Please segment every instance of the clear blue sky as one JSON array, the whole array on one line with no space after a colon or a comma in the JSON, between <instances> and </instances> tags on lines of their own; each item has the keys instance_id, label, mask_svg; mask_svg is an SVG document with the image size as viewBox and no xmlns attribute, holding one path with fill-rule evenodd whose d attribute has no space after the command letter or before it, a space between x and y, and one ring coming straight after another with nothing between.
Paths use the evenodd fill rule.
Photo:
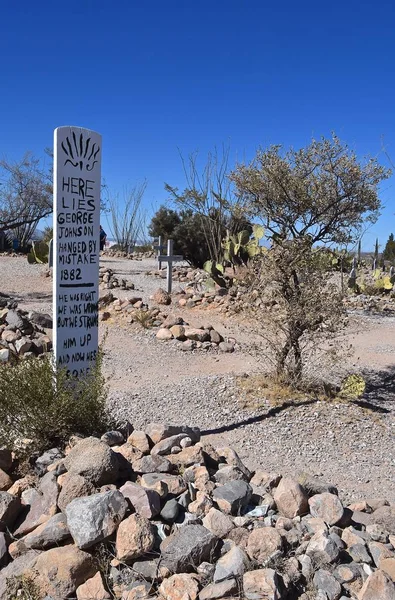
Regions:
<instances>
[{"instance_id":1,"label":"clear blue sky","mask_svg":"<svg viewBox=\"0 0 395 600\"><path fill-rule=\"evenodd\" d=\"M390 0L363 3L355 0L265 2L261 0L112 0L71 0L67 2L22 0L2 4L0 27L0 154L17 159L28 149L41 156L44 148L52 145L53 128L62 125L77 125L93 129L103 134L103 175L111 188L121 190L125 184L148 178L147 206L167 200L162 183L184 186L178 148L185 154L197 149L203 154L224 142L231 145L232 157L251 159L257 146L278 143L302 147L313 136L329 135L332 129L361 155L380 153L382 136L395 163L395 7ZM387 204L382 217L365 238L364 245L369 250L378 234L382 243L395 228L394 177L383 185L382 199Z\"/></svg>"}]
</instances>

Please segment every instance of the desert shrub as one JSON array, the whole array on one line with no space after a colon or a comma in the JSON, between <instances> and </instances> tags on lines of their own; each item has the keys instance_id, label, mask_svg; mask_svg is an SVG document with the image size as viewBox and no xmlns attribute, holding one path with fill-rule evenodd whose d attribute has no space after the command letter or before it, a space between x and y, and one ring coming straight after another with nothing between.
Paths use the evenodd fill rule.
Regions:
<instances>
[{"instance_id":1,"label":"desert shrub","mask_svg":"<svg viewBox=\"0 0 395 600\"><path fill-rule=\"evenodd\" d=\"M239 164L230 177L250 219L258 218L264 224L272 248L260 257L256 266L255 299L260 303L257 319L264 337L272 349L272 357L277 375L300 382L306 367L311 365L311 355L322 343L329 359L339 345L333 341L345 320L341 294L327 277L329 253L324 246L337 245L344 248L359 241L364 227L377 220L381 204L378 193L380 183L392 174L372 158L360 161L352 150L334 135L329 139L312 140L306 148L285 150L280 146L272 146L267 149L259 149L251 164Z\"/></svg>"},{"instance_id":2,"label":"desert shrub","mask_svg":"<svg viewBox=\"0 0 395 600\"><path fill-rule=\"evenodd\" d=\"M42 241L48 244L53 237L53 227L49 226L47 226L44 228Z\"/></svg>"},{"instance_id":3,"label":"desert shrub","mask_svg":"<svg viewBox=\"0 0 395 600\"><path fill-rule=\"evenodd\" d=\"M337 286L328 279L326 268L326 261L319 250L311 248L310 244L300 240L275 245L265 253L255 257L249 279L250 312L257 322L257 330L263 338L267 349L264 353L273 366L276 377L281 378L282 384L301 385L303 372L307 377L307 367L311 368L317 356L324 352L327 365L338 360L338 354L342 347L337 338L345 321L345 311L341 293Z\"/></svg>"},{"instance_id":4,"label":"desert shrub","mask_svg":"<svg viewBox=\"0 0 395 600\"><path fill-rule=\"evenodd\" d=\"M7 585L6 592L8 600L39 600L42 598L42 594L38 585L34 581L33 579L25 576L15 576L7 579Z\"/></svg>"},{"instance_id":5,"label":"desert shrub","mask_svg":"<svg viewBox=\"0 0 395 600\"><path fill-rule=\"evenodd\" d=\"M140 324L143 328L147 329L153 326L153 322L155 318L155 315L149 310L137 309L139 310L134 311L132 316L133 320L134 321Z\"/></svg>"},{"instance_id":6,"label":"desert shrub","mask_svg":"<svg viewBox=\"0 0 395 600\"><path fill-rule=\"evenodd\" d=\"M152 244L144 244L142 245L135 245L133 249L133 252L136 253L143 253L152 252L153 249Z\"/></svg>"},{"instance_id":7,"label":"desert shrub","mask_svg":"<svg viewBox=\"0 0 395 600\"><path fill-rule=\"evenodd\" d=\"M48 355L43 358L18 361L14 366L4 365L0 367L0 420L1 424L0 443L12 448L19 439L31 439L36 450L42 450L64 442L72 433L80 433L84 435L98 435L110 426L105 407L106 395L106 386L101 367L102 358L100 353L99 357L90 374L77 380L69 378L65 369L59 368L54 369L53 359Z\"/></svg>"}]
</instances>

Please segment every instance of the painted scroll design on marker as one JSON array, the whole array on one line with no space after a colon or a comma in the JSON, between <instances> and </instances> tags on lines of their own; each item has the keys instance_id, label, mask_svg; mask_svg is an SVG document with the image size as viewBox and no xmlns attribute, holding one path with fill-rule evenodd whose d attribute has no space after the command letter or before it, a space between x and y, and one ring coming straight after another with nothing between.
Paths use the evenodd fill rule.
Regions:
<instances>
[{"instance_id":1,"label":"painted scroll design on marker","mask_svg":"<svg viewBox=\"0 0 395 600\"><path fill-rule=\"evenodd\" d=\"M67 158L65 160L64 165L69 163L75 167L79 166L80 170L92 171L98 161L97 157L100 151L100 147L96 142L91 143L92 139L90 136L84 139L84 135L82 132L78 137L75 132L72 132L71 136L67 136L65 141L60 144Z\"/></svg>"}]
</instances>

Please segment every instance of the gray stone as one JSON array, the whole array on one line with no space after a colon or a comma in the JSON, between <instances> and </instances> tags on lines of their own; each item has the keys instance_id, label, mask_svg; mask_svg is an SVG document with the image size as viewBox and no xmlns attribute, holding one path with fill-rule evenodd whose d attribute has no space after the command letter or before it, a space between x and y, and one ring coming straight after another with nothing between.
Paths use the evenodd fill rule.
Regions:
<instances>
[{"instance_id":1,"label":"gray stone","mask_svg":"<svg viewBox=\"0 0 395 600\"><path fill-rule=\"evenodd\" d=\"M121 561L130 562L146 554L151 551L155 543L155 529L149 520L139 515L131 515L121 522L118 528L116 538L116 557Z\"/></svg>"},{"instance_id":2,"label":"gray stone","mask_svg":"<svg viewBox=\"0 0 395 600\"><path fill-rule=\"evenodd\" d=\"M22 317L17 310L9 310L6 316L5 320L8 325L17 329L24 330L30 325L28 320L27 319Z\"/></svg>"},{"instance_id":3,"label":"gray stone","mask_svg":"<svg viewBox=\"0 0 395 600\"><path fill-rule=\"evenodd\" d=\"M186 327L184 331L184 335L188 340L192 340L198 342L204 342L209 340L210 339L210 335L208 331L202 329L192 328L188 328Z\"/></svg>"},{"instance_id":4,"label":"gray stone","mask_svg":"<svg viewBox=\"0 0 395 600\"><path fill-rule=\"evenodd\" d=\"M70 538L70 534L65 515L59 513L50 518L50 519L20 539L10 544L9 551L13 558L31 549L46 549L59 544Z\"/></svg>"},{"instance_id":5,"label":"gray stone","mask_svg":"<svg viewBox=\"0 0 395 600\"><path fill-rule=\"evenodd\" d=\"M331 494L326 492L324 493L315 495L308 500L311 515L322 519L330 526L335 524L342 520L344 509L337 495Z\"/></svg>"},{"instance_id":6,"label":"gray stone","mask_svg":"<svg viewBox=\"0 0 395 600\"><path fill-rule=\"evenodd\" d=\"M303 474L299 479L299 481L308 494L309 496L320 495L318 494L328 493L338 495L338 491L335 485L326 482L316 477L311 476L307 474Z\"/></svg>"},{"instance_id":7,"label":"gray stone","mask_svg":"<svg viewBox=\"0 0 395 600\"><path fill-rule=\"evenodd\" d=\"M10 357L10 350L7 348L0 348L0 363L7 363Z\"/></svg>"},{"instance_id":8,"label":"gray stone","mask_svg":"<svg viewBox=\"0 0 395 600\"><path fill-rule=\"evenodd\" d=\"M220 342L218 345L219 350L224 353L230 353L234 352L235 347L233 346L235 345L229 342Z\"/></svg>"},{"instance_id":9,"label":"gray stone","mask_svg":"<svg viewBox=\"0 0 395 600\"><path fill-rule=\"evenodd\" d=\"M29 352L33 347L33 343L31 339L25 336L22 337L14 342L15 349L17 353L23 355Z\"/></svg>"},{"instance_id":10,"label":"gray stone","mask_svg":"<svg viewBox=\"0 0 395 600\"><path fill-rule=\"evenodd\" d=\"M20 498L12 495L4 491L0 493L0 531L6 531L7 529L11 529L13 525L18 516L23 509Z\"/></svg>"},{"instance_id":11,"label":"gray stone","mask_svg":"<svg viewBox=\"0 0 395 600\"><path fill-rule=\"evenodd\" d=\"M395 505L390 506L381 506L369 516L371 519L371 524L378 524L386 531L390 534L395 534Z\"/></svg>"},{"instance_id":12,"label":"gray stone","mask_svg":"<svg viewBox=\"0 0 395 600\"><path fill-rule=\"evenodd\" d=\"M30 509L23 521L14 532L16 536L21 536L25 535L43 523L49 520L49 518L56 514L57 510L58 489L57 478L54 473L48 471L42 478L38 490L34 490L34 494L31 500Z\"/></svg>"},{"instance_id":13,"label":"gray stone","mask_svg":"<svg viewBox=\"0 0 395 600\"><path fill-rule=\"evenodd\" d=\"M223 341L223 337L215 330L211 330L210 333L210 341L213 343L218 344L222 342Z\"/></svg>"},{"instance_id":14,"label":"gray stone","mask_svg":"<svg viewBox=\"0 0 395 600\"><path fill-rule=\"evenodd\" d=\"M173 447L179 446L181 441L188 436L184 432L176 435L172 436L166 438L154 445L154 446L151 450L151 455L165 455L170 454Z\"/></svg>"},{"instance_id":15,"label":"gray stone","mask_svg":"<svg viewBox=\"0 0 395 600\"><path fill-rule=\"evenodd\" d=\"M244 574L243 579L244 597L248 600L282 600L283 596L281 592L279 579L274 569L265 568L247 572Z\"/></svg>"},{"instance_id":16,"label":"gray stone","mask_svg":"<svg viewBox=\"0 0 395 600\"><path fill-rule=\"evenodd\" d=\"M338 559L340 550L335 542L324 532L320 532L315 534L314 534L309 542L306 550L306 554L311 557L315 564L329 564L334 562Z\"/></svg>"},{"instance_id":17,"label":"gray stone","mask_svg":"<svg viewBox=\"0 0 395 600\"><path fill-rule=\"evenodd\" d=\"M216 536L220 538L225 538L234 527L233 522L230 517L224 514L216 508L211 508L207 514L203 519L203 525L208 529Z\"/></svg>"},{"instance_id":18,"label":"gray stone","mask_svg":"<svg viewBox=\"0 0 395 600\"><path fill-rule=\"evenodd\" d=\"M187 490L187 485L181 476L173 475L165 473L150 473L144 474L141 478L141 485L150 489L156 489L157 484L161 484L165 486L167 490L165 494L160 494L162 497L168 493L172 494L177 496Z\"/></svg>"},{"instance_id":19,"label":"gray stone","mask_svg":"<svg viewBox=\"0 0 395 600\"><path fill-rule=\"evenodd\" d=\"M212 554L218 543L218 538L207 529L201 525L188 525L183 527L163 541L160 548L162 553L163 564L173 573L178 573L184 571L189 571L198 566L201 562L212 558Z\"/></svg>"},{"instance_id":20,"label":"gray stone","mask_svg":"<svg viewBox=\"0 0 395 600\"><path fill-rule=\"evenodd\" d=\"M247 478L242 471L235 466L231 465L226 465L228 466L223 467L217 471L214 475L214 479L218 484L223 485L230 482L236 480L244 480Z\"/></svg>"},{"instance_id":21,"label":"gray stone","mask_svg":"<svg viewBox=\"0 0 395 600\"><path fill-rule=\"evenodd\" d=\"M375 565L378 567L380 566L380 561L385 558L390 558L394 556L394 552L388 549L383 543L377 542L371 542L368 544L369 552L373 559Z\"/></svg>"},{"instance_id":22,"label":"gray stone","mask_svg":"<svg viewBox=\"0 0 395 600\"><path fill-rule=\"evenodd\" d=\"M323 569L319 569L315 574L313 580L316 589L324 591L328 600L339 600L342 592L342 589L340 584L331 573Z\"/></svg>"},{"instance_id":23,"label":"gray stone","mask_svg":"<svg viewBox=\"0 0 395 600\"><path fill-rule=\"evenodd\" d=\"M64 512L68 504L73 500L80 497L88 496L95 493L95 486L89 481L80 475L72 474L67 474L63 481L62 487L58 499L58 506L61 511Z\"/></svg>"},{"instance_id":24,"label":"gray stone","mask_svg":"<svg viewBox=\"0 0 395 600\"><path fill-rule=\"evenodd\" d=\"M186 352L195 350L197 346L197 342L196 342L193 340L187 340L185 341L180 343L179 346L179 347L181 350Z\"/></svg>"},{"instance_id":25,"label":"gray stone","mask_svg":"<svg viewBox=\"0 0 395 600\"><path fill-rule=\"evenodd\" d=\"M9 579L20 577L26 570L33 569L39 555L39 553L35 550L31 550L14 560L0 571L0 600L11 600L7 588Z\"/></svg>"},{"instance_id":26,"label":"gray stone","mask_svg":"<svg viewBox=\"0 0 395 600\"><path fill-rule=\"evenodd\" d=\"M235 578L231 579L225 580L219 583L212 583L206 586L200 591L199 596L199 600L218 600L225 597L231 596L238 597L238 584Z\"/></svg>"},{"instance_id":27,"label":"gray stone","mask_svg":"<svg viewBox=\"0 0 395 600\"><path fill-rule=\"evenodd\" d=\"M384 572L379 569L370 575L365 582L358 596L358 600L395 600L395 584Z\"/></svg>"},{"instance_id":28,"label":"gray stone","mask_svg":"<svg viewBox=\"0 0 395 600\"><path fill-rule=\"evenodd\" d=\"M193 442L198 442L200 439L200 432L199 428L195 427L182 426L159 423L151 423L146 426L145 432L155 445L156 444L166 438L179 434L183 433L187 435L191 438Z\"/></svg>"},{"instance_id":29,"label":"gray stone","mask_svg":"<svg viewBox=\"0 0 395 600\"><path fill-rule=\"evenodd\" d=\"M350 563L346 564L339 564L333 572L333 576L342 584L348 584L353 582L361 578L361 567L354 563Z\"/></svg>"},{"instance_id":30,"label":"gray stone","mask_svg":"<svg viewBox=\"0 0 395 600\"><path fill-rule=\"evenodd\" d=\"M154 473L169 473L173 470L173 466L171 462L165 458L161 456L157 455L148 455L136 460L132 464L133 470L137 473L141 474Z\"/></svg>"},{"instance_id":31,"label":"gray stone","mask_svg":"<svg viewBox=\"0 0 395 600\"><path fill-rule=\"evenodd\" d=\"M92 495L88 497L78 498L69 503L66 508L67 523L71 534L77 546L82 549L88 548L111 535L125 516L127 508L127 503L124 497L120 491L116 490Z\"/></svg>"},{"instance_id":32,"label":"gray stone","mask_svg":"<svg viewBox=\"0 0 395 600\"><path fill-rule=\"evenodd\" d=\"M247 482L240 480L235 480L215 489L213 493L213 498L222 511L228 514L238 514L241 512L242 508L248 505L252 494L252 488Z\"/></svg>"},{"instance_id":33,"label":"gray stone","mask_svg":"<svg viewBox=\"0 0 395 600\"><path fill-rule=\"evenodd\" d=\"M369 554L365 545L363 544L355 544L348 547L347 550L348 553L351 557L354 562L358 563L362 563L371 564L372 560Z\"/></svg>"},{"instance_id":34,"label":"gray stone","mask_svg":"<svg viewBox=\"0 0 395 600\"><path fill-rule=\"evenodd\" d=\"M216 564L214 575L214 584L230 578L241 578L246 570L247 571L249 567L249 560L245 552L240 548L235 546L220 558Z\"/></svg>"},{"instance_id":35,"label":"gray stone","mask_svg":"<svg viewBox=\"0 0 395 600\"><path fill-rule=\"evenodd\" d=\"M112 451L107 444L94 437L88 437L75 445L67 456L64 461L66 468L69 473L81 475L96 486L99 486L115 482L118 476L119 466L117 454Z\"/></svg>"},{"instance_id":36,"label":"gray stone","mask_svg":"<svg viewBox=\"0 0 395 600\"><path fill-rule=\"evenodd\" d=\"M47 471L47 467L56 461L63 458L63 454L61 452L58 448L53 448L43 453L37 460L35 464L37 470L40 475L43 475Z\"/></svg>"},{"instance_id":37,"label":"gray stone","mask_svg":"<svg viewBox=\"0 0 395 600\"><path fill-rule=\"evenodd\" d=\"M125 440L124 439L124 435L119 431L108 431L102 435L100 439L105 443L110 446L114 446L123 444Z\"/></svg>"},{"instance_id":38,"label":"gray stone","mask_svg":"<svg viewBox=\"0 0 395 600\"><path fill-rule=\"evenodd\" d=\"M282 556L283 540L278 530L272 527L258 527L253 529L249 535L247 547L247 552L249 557L261 565L267 564L268 560L275 556Z\"/></svg>"},{"instance_id":39,"label":"gray stone","mask_svg":"<svg viewBox=\"0 0 395 600\"><path fill-rule=\"evenodd\" d=\"M130 482L126 482L120 489L120 491L131 504L137 514L149 519L154 517L160 513L160 496L156 491L144 488L139 484Z\"/></svg>"},{"instance_id":40,"label":"gray stone","mask_svg":"<svg viewBox=\"0 0 395 600\"><path fill-rule=\"evenodd\" d=\"M7 544L5 534L2 532L0 532L0 569L6 564L8 555Z\"/></svg>"},{"instance_id":41,"label":"gray stone","mask_svg":"<svg viewBox=\"0 0 395 600\"><path fill-rule=\"evenodd\" d=\"M53 327L53 322L52 318L49 314L36 312L33 311L29 313L29 320L33 323L45 329L52 329Z\"/></svg>"},{"instance_id":42,"label":"gray stone","mask_svg":"<svg viewBox=\"0 0 395 600\"><path fill-rule=\"evenodd\" d=\"M139 578L150 581L160 581L168 575L169 571L165 567L161 565L161 559L157 557L156 559L138 560L133 563L133 571Z\"/></svg>"},{"instance_id":43,"label":"gray stone","mask_svg":"<svg viewBox=\"0 0 395 600\"><path fill-rule=\"evenodd\" d=\"M251 473L247 467L244 464L234 449L229 447L221 447L216 449L216 453L218 456L218 462L225 462L229 465L235 466L244 473L248 481L251 477ZM220 461L221 458L225 460Z\"/></svg>"},{"instance_id":44,"label":"gray stone","mask_svg":"<svg viewBox=\"0 0 395 600\"><path fill-rule=\"evenodd\" d=\"M273 494L274 500L277 506L278 511L281 515L291 519L297 516L300 516L308 513L308 497L303 487L294 479L288 477L282 478Z\"/></svg>"},{"instance_id":45,"label":"gray stone","mask_svg":"<svg viewBox=\"0 0 395 600\"><path fill-rule=\"evenodd\" d=\"M177 519L178 513L179 515L180 506L177 501L178 500L173 499L169 499L165 504L163 508L160 513L160 515L165 521L169 522L173 522Z\"/></svg>"},{"instance_id":46,"label":"gray stone","mask_svg":"<svg viewBox=\"0 0 395 600\"><path fill-rule=\"evenodd\" d=\"M366 532L369 536L372 541L380 542L383 543L387 543L388 541L389 535L387 531L380 525L376 523L369 525L366 528Z\"/></svg>"}]
</instances>

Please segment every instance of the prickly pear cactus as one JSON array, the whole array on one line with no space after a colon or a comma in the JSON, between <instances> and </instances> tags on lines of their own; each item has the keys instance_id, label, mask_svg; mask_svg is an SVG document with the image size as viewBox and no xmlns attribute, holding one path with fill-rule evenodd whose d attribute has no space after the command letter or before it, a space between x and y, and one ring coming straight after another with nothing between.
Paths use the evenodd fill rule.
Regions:
<instances>
[{"instance_id":1,"label":"prickly pear cactus","mask_svg":"<svg viewBox=\"0 0 395 600\"><path fill-rule=\"evenodd\" d=\"M353 399L361 397L365 391L366 385L365 381L361 375L353 374L348 377L343 381L339 395L340 397Z\"/></svg>"},{"instance_id":2,"label":"prickly pear cactus","mask_svg":"<svg viewBox=\"0 0 395 600\"><path fill-rule=\"evenodd\" d=\"M47 243L41 241L39 242L33 242L31 252L27 254L27 259L30 264L41 264L48 263L49 247Z\"/></svg>"}]
</instances>

